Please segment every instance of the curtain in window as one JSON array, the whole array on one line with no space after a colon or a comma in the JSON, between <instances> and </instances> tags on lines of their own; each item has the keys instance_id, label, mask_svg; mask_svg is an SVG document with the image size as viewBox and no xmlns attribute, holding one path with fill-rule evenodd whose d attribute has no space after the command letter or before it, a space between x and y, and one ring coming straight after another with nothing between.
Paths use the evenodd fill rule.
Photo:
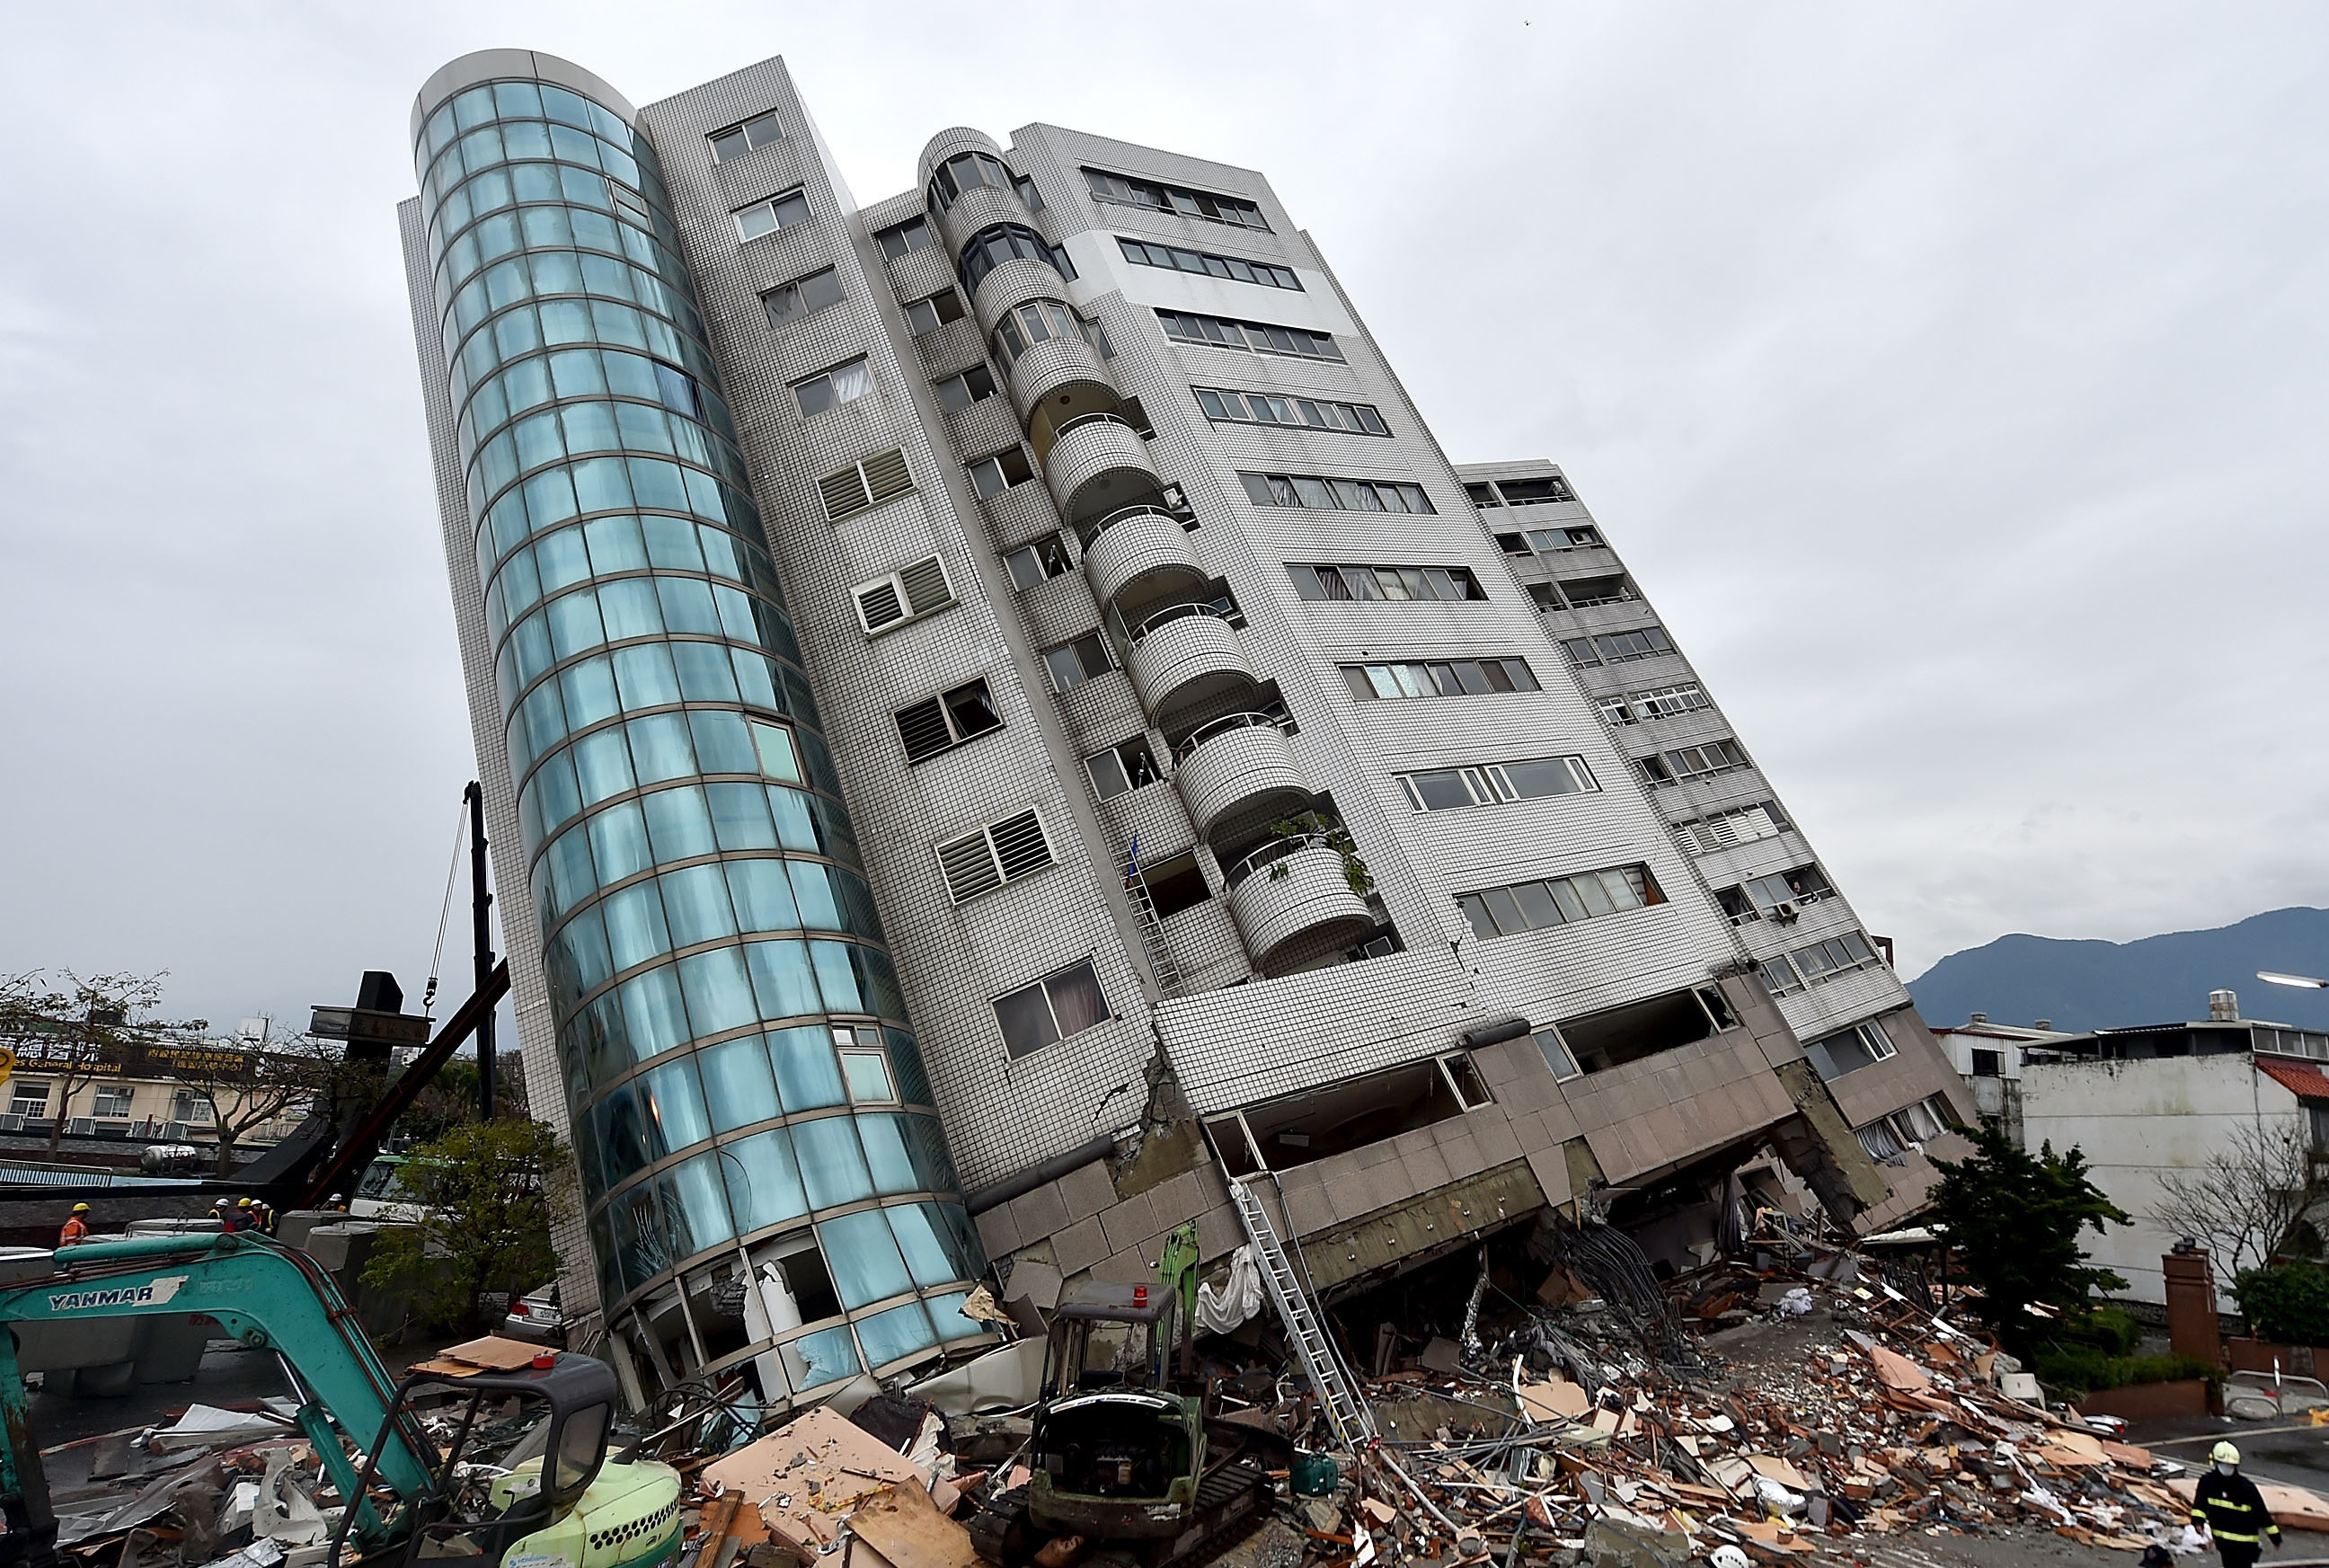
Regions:
<instances>
[{"instance_id":1,"label":"curtain in window","mask_svg":"<svg viewBox=\"0 0 2329 1568\"><path fill-rule=\"evenodd\" d=\"M1045 983L1062 1035L1071 1034L1098 1024L1108 1015L1092 967L1087 962L1047 979Z\"/></svg>"}]
</instances>

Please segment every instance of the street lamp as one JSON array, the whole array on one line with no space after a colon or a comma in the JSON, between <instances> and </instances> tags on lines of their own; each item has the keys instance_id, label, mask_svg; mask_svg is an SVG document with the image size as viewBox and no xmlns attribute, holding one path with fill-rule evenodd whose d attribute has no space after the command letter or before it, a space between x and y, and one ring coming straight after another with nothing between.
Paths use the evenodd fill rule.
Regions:
<instances>
[{"instance_id":1,"label":"street lamp","mask_svg":"<svg viewBox=\"0 0 2329 1568\"><path fill-rule=\"evenodd\" d=\"M2268 983L2299 988L2316 989L2329 989L2329 980L2297 975L2269 971L2257 971L2257 978Z\"/></svg>"}]
</instances>

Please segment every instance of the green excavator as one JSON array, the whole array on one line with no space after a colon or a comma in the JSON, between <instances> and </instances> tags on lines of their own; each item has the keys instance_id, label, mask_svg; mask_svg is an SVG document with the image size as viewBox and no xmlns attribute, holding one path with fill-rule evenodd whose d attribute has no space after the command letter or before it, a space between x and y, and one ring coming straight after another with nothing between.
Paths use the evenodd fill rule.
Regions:
<instances>
[{"instance_id":1,"label":"green excavator","mask_svg":"<svg viewBox=\"0 0 2329 1568\"><path fill-rule=\"evenodd\" d=\"M607 1455L618 1389L606 1364L577 1354L545 1352L520 1369L464 1376L418 1371L398 1384L382 1364L331 1278L307 1256L250 1232L100 1241L0 1261L0 1568L53 1568L57 1528L28 1414L13 1328L137 1316L198 1316L221 1337L278 1353L300 1401L296 1419L344 1503L326 1568L358 1563L378 1568L450 1556L491 1568L651 1568L675 1556L681 1535L679 1474L661 1463ZM422 1405L451 1439L442 1450L422 1419Z\"/></svg>"}]
</instances>

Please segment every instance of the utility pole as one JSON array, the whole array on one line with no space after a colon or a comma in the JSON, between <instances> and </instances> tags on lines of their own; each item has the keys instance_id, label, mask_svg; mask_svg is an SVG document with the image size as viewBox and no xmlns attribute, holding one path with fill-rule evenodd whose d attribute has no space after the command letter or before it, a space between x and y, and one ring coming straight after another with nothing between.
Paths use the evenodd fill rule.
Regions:
<instances>
[{"instance_id":1,"label":"utility pole","mask_svg":"<svg viewBox=\"0 0 2329 1568\"><path fill-rule=\"evenodd\" d=\"M480 783L472 780L464 792L469 810L475 982L477 994L483 995L488 987L495 962L491 945L490 921L491 893L488 890L486 848ZM479 1071L479 1112L481 1119L491 1120L497 1113L497 1060L493 1012L489 1009L476 1025L476 1037Z\"/></svg>"}]
</instances>

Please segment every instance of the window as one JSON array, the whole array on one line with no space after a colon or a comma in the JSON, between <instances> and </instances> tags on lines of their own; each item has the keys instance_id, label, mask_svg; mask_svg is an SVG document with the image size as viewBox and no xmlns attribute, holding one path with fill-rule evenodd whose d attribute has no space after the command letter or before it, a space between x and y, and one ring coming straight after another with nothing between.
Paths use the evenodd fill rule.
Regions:
<instances>
[{"instance_id":1,"label":"window","mask_svg":"<svg viewBox=\"0 0 2329 1568\"><path fill-rule=\"evenodd\" d=\"M1645 779L1654 788L1668 786L1682 779L1708 777L1751 767L1751 761L1735 741L1724 739L1657 753L1638 761Z\"/></svg>"},{"instance_id":2,"label":"window","mask_svg":"<svg viewBox=\"0 0 2329 1568\"><path fill-rule=\"evenodd\" d=\"M1797 907L1834 896L1834 888L1816 865L1806 865L1718 890L1716 898L1735 923L1745 924L1767 918L1785 923L1797 918Z\"/></svg>"},{"instance_id":3,"label":"window","mask_svg":"<svg viewBox=\"0 0 2329 1568\"><path fill-rule=\"evenodd\" d=\"M1168 339L1185 344L1227 347L1245 352L1341 362L1345 358L1331 335L1300 328L1159 308L1155 312Z\"/></svg>"},{"instance_id":4,"label":"window","mask_svg":"<svg viewBox=\"0 0 2329 1568\"><path fill-rule=\"evenodd\" d=\"M1573 793L1597 791L1598 787L1581 756L1559 756L1503 763L1402 774L1398 777L1414 811L1429 812Z\"/></svg>"},{"instance_id":5,"label":"window","mask_svg":"<svg viewBox=\"0 0 2329 1568\"><path fill-rule=\"evenodd\" d=\"M1159 781L1163 776L1150 751L1145 737L1136 737L1110 749L1085 758L1084 765L1097 794L1102 800L1113 798L1146 785Z\"/></svg>"},{"instance_id":6,"label":"window","mask_svg":"<svg viewBox=\"0 0 2329 1568\"><path fill-rule=\"evenodd\" d=\"M1191 390L1212 420L1309 428L1388 438L1391 434L1375 406L1276 394L1197 386Z\"/></svg>"},{"instance_id":7,"label":"window","mask_svg":"<svg viewBox=\"0 0 2329 1568\"><path fill-rule=\"evenodd\" d=\"M1974 1048L1969 1051L1972 1076L1995 1078L2002 1076L2003 1054L2000 1050Z\"/></svg>"},{"instance_id":8,"label":"window","mask_svg":"<svg viewBox=\"0 0 2329 1568\"><path fill-rule=\"evenodd\" d=\"M1635 864L1459 894L1457 900L1476 936L1490 939L1666 902L1645 864Z\"/></svg>"},{"instance_id":9,"label":"window","mask_svg":"<svg viewBox=\"0 0 2329 1568\"><path fill-rule=\"evenodd\" d=\"M1639 629L1564 640L1562 646L1573 663L1582 668L1636 661L1676 651L1662 628L1652 627Z\"/></svg>"},{"instance_id":10,"label":"window","mask_svg":"<svg viewBox=\"0 0 2329 1568\"><path fill-rule=\"evenodd\" d=\"M1686 848L1700 853L1706 853L1776 836L1788 826L1773 802L1763 802L1682 823L1676 827Z\"/></svg>"},{"instance_id":11,"label":"window","mask_svg":"<svg viewBox=\"0 0 2329 1568\"><path fill-rule=\"evenodd\" d=\"M934 248L937 243L936 234L926 219L919 216L882 231L875 237L886 260L894 261L916 251Z\"/></svg>"},{"instance_id":12,"label":"window","mask_svg":"<svg viewBox=\"0 0 2329 1568\"><path fill-rule=\"evenodd\" d=\"M820 481L819 488L829 520L836 522L914 488L900 449L872 456Z\"/></svg>"},{"instance_id":13,"label":"window","mask_svg":"<svg viewBox=\"0 0 2329 1568\"><path fill-rule=\"evenodd\" d=\"M1022 224L1005 223L982 230L966 243L958 258L958 270L965 286L975 294L985 277L1003 262L1021 258L1040 262L1069 277L1073 274L1061 264L1061 258L1035 231Z\"/></svg>"},{"instance_id":14,"label":"window","mask_svg":"<svg viewBox=\"0 0 2329 1568\"><path fill-rule=\"evenodd\" d=\"M1463 567L1288 564L1287 569L1299 597L1306 600L1424 600L1479 601L1487 597L1472 573Z\"/></svg>"},{"instance_id":15,"label":"window","mask_svg":"<svg viewBox=\"0 0 2329 1568\"><path fill-rule=\"evenodd\" d=\"M1554 476L1539 478L1496 480L1494 486L1501 493L1503 505L1513 505L1538 503L1574 501L1575 496L1564 478Z\"/></svg>"},{"instance_id":16,"label":"window","mask_svg":"<svg viewBox=\"0 0 2329 1568\"><path fill-rule=\"evenodd\" d=\"M1055 691L1064 694L1112 668L1106 644L1097 630L1069 643L1045 650L1042 656Z\"/></svg>"},{"instance_id":17,"label":"window","mask_svg":"<svg viewBox=\"0 0 2329 1568\"><path fill-rule=\"evenodd\" d=\"M948 159L935 170L928 187L929 204L939 213L947 213L965 191L985 187L1008 192L1014 188L1013 171L990 154L974 151L958 154Z\"/></svg>"},{"instance_id":18,"label":"window","mask_svg":"<svg viewBox=\"0 0 2329 1568\"><path fill-rule=\"evenodd\" d=\"M116 1084L99 1087L95 1094L92 1112L93 1118L108 1119L129 1118L131 1111L132 1091Z\"/></svg>"},{"instance_id":19,"label":"window","mask_svg":"<svg viewBox=\"0 0 2329 1568\"><path fill-rule=\"evenodd\" d=\"M1296 475L1269 475L1241 472L1238 476L1253 503L1258 506L1398 513L1431 514L1436 510L1420 486L1406 482L1336 478Z\"/></svg>"},{"instance_id":20,"label":"window","mask_svg":"<svg viewBox=\"0 0 2329 1568\"><path fill-rule=\"evenodd\" d=\"M1633 699L1634 710L1644 719L1671 717L1688 713L1711 710L1712 704L1701 687L1693 683L1684 683L1635 694Z\"/></svg>"},{"instance_id":21,"label":"window","mask_svg":"<svg viewBox=\"0 0 2329 1568\"><path fill-rule=\"evenodd\" d=\"M782 327L840 301L844 295L834 269L827 268L776 288L762 297L772 326Z\"/></svg>"},{"instance_id":22,"label":"window","mask_svg":"<svg viewBox=\"0 0 2329 1568\"><path fill-rule=\"evenodd\" d=\"M1165 184L1087 167L1082 172L1093 196L1099 201L1113 202L1188 216L1266 232L1271 231L1258 204L1248 200Z\"/></svg>"},{"instance_id":23,"label":"window","mask_svg":"<svg viewBox=\"0 0 2329 1568\"><path fill-rule=\"evenodd\" d=\"M776 114L771 111L710 137L715 163L724 163L775 142L781 135Z\"/></svg>"},{"instance_id":24,"label":"window","mask_svg":"<svg viewBox=\"0 0 2329 1568\"><path fill-rule=\"evenodd\" d=\"M806 222L809 215L809 207L804 194L797 190L738 211L733 214L741 240L750 241Z\"/></svg>"},{"instance_id":25,"label":"window","mask_svg":"<svg viewBox=\"0 0 2329 1568\"><path fill-rule=\"evenodd\" d=\"M1862 1067L1892 1058L1897 1050L1877 1021L1868 1020L1807 1045L1805 1051L1824 1081L1831 1082Z\"/></svg>"},{"instance_id":26,"label":"window","mask_svg":"<svg viewBox=\"0 0 2329 1568\"><path fill-rule=\"evenodd\" d=\"M1506 553L1525 554L1532 552L1551 553L1599 546L1604 543L1596 530L1589 526L1559 529L1532 528L1523 531L1495 534L1496 540Z\"/></svg>"},{"instance_id":27,"label":"window","mask_svg":"<svg viewBox=\"0 0 2329 1568\"><path fill-rule=\"evenodd\" d=\"M1867 968L1881 960L1862 933L1851 932L1789 953L1761 960L1759 966L1768 988L1775 995L1791 994L1840 975Z\"/></svg>"},{"instance_id":28,"label":"window","mask_svg":"<svg viewBox=\"0 0 2329 1568\"><path fill-rule=\"evenodd\" d=\"M1504 505L1492 485L1483 482L1472 482L1465 485L1467 496L1477 508L1500 508ZM1499 540L1518 539L1518 534L1499 534ZM1524 543L1521 549L1513 553L1524 553Z\"/></svg>"},{"instance_id":29,"label":"window","mask_svg":"<svg viewBox=\"0 0 2329 1568\"><path fill-rule=\"evenodd\" d=\"M1022 1056L1106 1020L1109 1015L1091 964L1088 959L1051 974L1035 983L995 999L993 1003L1007 1049L1013 1056Z\"/></svg>"},{"instance_id":30,"label":"window","mask_svg":"<svg viewBox=\"0 0 2329 1568\"><path fill-rule=\"evenodd\" d=\"M10 1115L42 1120L47 1118L50 1085L46 1083L18 1081L11 1084Z\"/></svg>"},{"instance_id":31,"label":"window","mask_svg":"<svg viewBox=\"0 0 2329 1568\"><path fill-rule=\"evenodd\" d=\"M1566 581L1560 585L1561 595L1570 608L1589 608L1633 600L1636 598L1627 579L1621 574Z\"/></svg>"},{"instance_id":32,"label":"window","mask_svg":"<svg viewBox=\"0 0 2329 1568\"><path fill-rule=\"evenodd\" d=\"M1304 288L1294 270L1284 267L1119 236L1118 243L1125 259L1135 264L1183 271L1297 291Z\"/></svg>"},{"instance_id":33,"label":"window","mask_svg":"<svg viewBox=\"0 0 2329 1568\"><path fill-rule=\"evenodd\" d=\"M1909 1105L1895 1112L1888 1119L1895 1129L1909 1143L1919 1145L1930 1141L1949 1129L1952 1119L1944 1098L1937 1094Z\"/></svg>"},{"instance_id":34,"label":"window","mask_svg":"<svg viewBox=\"0 0 2329 1568\"><path fill-rule=\"evenodd\" d=\"M1016 307L999 322L992 340L998 358L1012 366L1036 343L1080 336L1106 358L1111 352L1097 325L1085 319L1063 302L1054 299L1036 299Z\"/></svg>"},{"instance_id":35,"label":"window","mask_svg":"<svg viewBox=\"0 0 2329 1568\"><path fill-rule=\"evenodd\" d=\"M1553 1077L1560 1081L1581 1075L1581 1070L1556 1025L1548 1025L1535 1033L1533 1039Z\"/></svg>"},{"instance_id":36,"label":"window","mask_svg":"<svg viewBox=\"0 0 2329 1568\"><path fill-rule=\"evenodd\" d=\"M1033 477L1032 466L1023 448L1015 444L1004 451L969 464L968 473L975 488L981 498L991 497Z\"/></svg>"},{"instance_id":37,"label":"window","mask_svg":"<svg viewBox=\"0 0 2329 1568\"><path fill-rule=\"evenodd\" d=\"M1887 1119L1881 1119L1855 1130L1855 1138L1871 1158L1881 1163L1900 1164L1905 1149Z\"/></svg>"},{"instance_id":38,"label":"window","mask_svg":"<svg viewBox=\"0 0 2329 1568\"><path fill-rule=\"evenodd\" d=\"M1163 920L1207 901L1212 896L1193 852L1185 852L1136 870L1137 878L1146 889L1157 918Z\"/></svg>"},{"instance_id":39,"label":"window","mask_svg":"<svg viewBox=\"0 0 2329 1568\"><path fill-rule=\"evenodd\" d=\"M852 1103L896 1103L899 1100L885 1052L879 1048L877 1031L838 1026L833 1030L846 1091Z\"/></svg>"},{"instance_id":40,"label":"window","mask_svg":"<svg viewBox=\"0 0 2329 1568\"><path fill-rule=\"evenodd\" d=\"M997 387L992 373L985 364L977 364L936 383L935 389L942 407L948 413L958 412L995 393Z\"/></svg>"},{"instance_id":41,"label":"window","mask_svg":"<svg viewBox=\"0 0 2329 1568\"><path fill-rule=\"evenodd\" d=\"M960 296L950 287L926 298L911 302L904 307L911 333L917 335L929 332L942 325L961 319L966 313Z\"/></svg>"},{"instance_id":42,"label":"window","mask_svg":"<svg viewBox=\"0 0 2329 1568\"><path fill-rule=\"evenodd\" d=\"M1066 574L1073 569L1062 537L1056 533L1045 535L1005 555L1005 563L1015 587L1023 590L1034 587L1046 580Z\"/></svg>"},{"instance_id":43,"label":"window","mask_svg":"<svg viewBox=\"0 0 2329 1568\"><path fill-rule=\"evenodd\" d=\"M909 564L886 577L858 587L852 591L862 627L871 637L956 602L956 597L942 560L934 554Z\"/></svg>"},{"instance_id":44,"label":"window","mask_svg":"<svg viewBox=\"0 0 2329 1568\"><path fill-rule=\"evenodd\" d=\"M1408 662L1341 666L1346 683L1355 699L1367 700L1444 696L1542 689L1526 662L1516 657L1424 662Z\"/></svg>"},{"instance_id":45,"label":"window","mask_svg":"<svg viewBox=\"0 0 2329 1568\"><path fill-rule=\"evenodd\" d=\"M1050 866L1054 861L1040 816L1032 809L984 827L968 835L937 845L936 853L951 897L957 905Z\"/></svg>"},{"instance_id":46,"label":"window","mask_svg":"<svg viewBox=\"0 0 2329 1568\"><path fill-rule=\"evenodd\" d=\"M865 359L860 358L796 383L794 389L801 413L806 418L865 396L872 389L872 381Z\"/></svg>"},{"instance_id":47,"label":"window","mask_svg":"<svg viewBox=\"0 0 2329 1568\"><path fill-rule=\"evenodd\" d=\"M1045 210L1046 204L1033 181L1028 176L1014 174L1013 177L1013 187L1031 213L1040 213Z\"/></svg>"},{"instance_id":48,"label":"window","mask_svg":"<svg viewBox=\"0 0 2329 1568\"><path fill-rule=\"evenodd\" d=\"M984 676L896 712L894 719L909 760L917 762L1003 725Z\"/></svg>"},{"instance_id":49,"label":"window","mask_svg":"<svg viewBox=\"0 0 2329 1568\"><path fill-rule=\"evenodd\" d=\"M181 1089L174 1096L172 1119L208 1126L215 1120L216 1107L208 1095Z\"/></svg>"}]
</instances>

